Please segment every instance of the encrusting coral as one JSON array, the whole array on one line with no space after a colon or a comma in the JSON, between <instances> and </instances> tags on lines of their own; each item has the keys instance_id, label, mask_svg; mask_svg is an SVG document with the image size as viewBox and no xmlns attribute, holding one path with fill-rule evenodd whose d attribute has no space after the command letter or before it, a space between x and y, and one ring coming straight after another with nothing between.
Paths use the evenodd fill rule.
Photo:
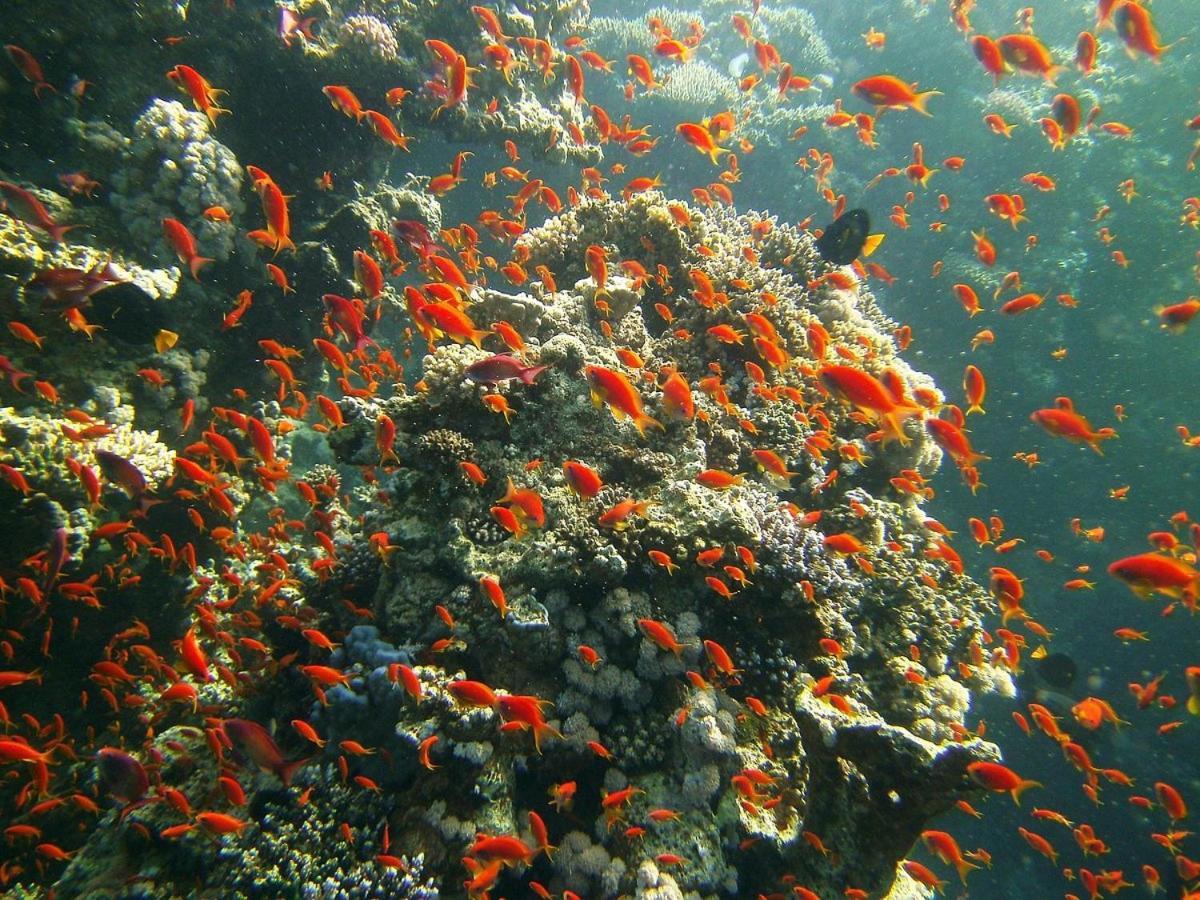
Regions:
<instances>
[{"instance_id":1,"label":"encrusting coral","mask_svg":"<svg viewBox=\"0 0 1200 900\"><path fill-rule=\"evenodd\" d=\"M131 240L141 249L167 253L162 237L162 220L167 217L181 219L192 229L207 254L221 260L228 258L235 248L236 229L229 221L211 221L201 216L206 209L220 206L235 218L245 210L240 194L245 173L234 154L216 138L209 120L201 113L190 111L177 101L154 100L134 124L132 136L113 175L112 201Z\"/></svg>"},{"instance_id":2,"label":"encrusting coral","mask_svg":"<svg viewBox=\"0 0 1200 900\"><path fill-rule=\"evenodd\" d=\"M329 438L343 462L376 463L375 420L385 413L395 424L398 465L383 486L389 502L367 511L355 543L382 532L390 545L373 601L384 657L349 649L334 661L361 673L313 712L335 735L370 736L398 759L412 760L418 743L435 736L436 774L397 763L388 783L412 807L440 798L446 813L483 831L518 833L568 759L578 782L638 791L616 819L588 799L573 810L596 840L564 839L564 852L537 867L578 892L629 890L638 867L662 854L680 858L669 873L686 891L758 890L754 869L801 872L806 884L882 886L925 819L955 798L967 762L992 754L982 742L961 742L970 686L992 688L996 670L982 664L964 685L958 667L979 635L983 593L938 555L915 495L888 485L903 470L930 475L940 454L922 428L887 444L864 440L873 428L823 400L811 375L823 363L812 347L817 325L872 372L893 371L909 391L931 385L897 358L886 321L863 288L807 287L827 270L802 233L749 216L688 210L683 226L658 194L585 203L522 238L530 268L547 265L560 289L534 284L532 295L482 290L468 309L477 322L510 321L522 330L529 363L549 366L533 383L472 384L463 371L489 355L467 344L443 343L424 358L421 389L366 409ZM534 735L497 731L506 714L455 703L452 685L465 678L546 701L544 730ZM584 370L591 365L622 372L662 426L637 431L592 406ZM746 363L769 368L750 341L724 343L708 329L742 326L745 314L766 316L792 362L760 390ZM630 259L658 277L604 285L612 299L608 318L597 307L597 287L583 264L588 246L603 246L612 269ZM490 508L513 502L513 488L539 496L545 523L530 515L519 539L491 521ZM417 668L424 695L415 703L386 675L389 660L417 664L419 647L435 639L445 649ZM668 365L692 385L696 416L671 416L659 388ZM595 468L604 484L590 500L573 493L562 472L569 459ZM635 842L623 834L660 806L677 810L688 827L654 824ZM790 479L755 472L755 451L773 447L795 472ZM728 302L680 302L702 272ZM629 497L646 506L607 528L599 518ZM740 474L726 491L702 484L705 469ZM750 768L768 773L771 784L747 792L737 775ZM860 844L862 817L887 815L888 827ZM838 844L838 857L815 855L801 831ZM842 556L826 539L850 533L862 550ZM619 871L576 860L601 850L622 864ZM484 405L484 393L505 397L511 421ZM747 855L730 849L733 835L761 839ZM706 640L727 648L737 672L726 670ZM464 476L464 463L476 464L488 479L480 486ZM503 589L503 608L487 600L490 577ZM680 568L672 574L651 558L657 552ZM580 645L593 649L599 661L580 659ZM675 309L669 325L655 304ZM431 614L444 606L452 628ZM640 371L619 350L640 356Z\"/></svg>"}]
</instances>

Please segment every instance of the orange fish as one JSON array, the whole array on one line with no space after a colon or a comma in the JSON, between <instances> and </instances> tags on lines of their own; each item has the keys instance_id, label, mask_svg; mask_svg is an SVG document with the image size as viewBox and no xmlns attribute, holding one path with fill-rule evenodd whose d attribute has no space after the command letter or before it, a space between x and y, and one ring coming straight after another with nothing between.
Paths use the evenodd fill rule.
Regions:
<instances>
[{"instance_id":1,"label":"orange fish","mask_svg":"<svg viewBox=\"0 0 1200 900\"><path fill-rule=\"evenodd\" d=\"M719 165L719 155L730 152L719 145L707 126L686 122L676 126L676 131L686 142L694 147L699 153L708 155L713 165Z\"/></svg>"},{"instance_id":2,"label":"orange fish","mask_svg":"<svg viewBox=\"0 0 1200 900\"><path fill-rule=\"evenodd\" d=\"M578 461L570 460L563 463L563 471L569 487L580 496L586 499L591 499L599 493L603 486L603 482L597 472L590 467Z\"/></svg>"},{"instance_id":3,"label":"orange fish","mask_svg":"<svg viewBox=\"0 0 1200 900\"><path fill-rule=\"evenodd\" d=\"M999 47L995 41L985 35L976 35L971 41L973 53L984 68L994 78L994 84L998 85L1001 79L1009 70Z\"/></svg>"},{"instance_id":4,"label":"orange fish","mask_svg":"<svg viewBox=\"0 0 1200 900\"><path fill-rule=\"evenodd\" d=\"M260 198L264 215L267 220L267 231L272 240L275 253L283 249L295 250L295 246L290 237L290 216L287 204L287 198L276 183L269 178L259 184Z\"/></svg>"},{"instance_id":5,"label":"orange fish","mask_svg":"<svg viewBox=\"0 0 1200 900\"><path fill-rule=\"evenodd\" d=\"M363 112L374 134L389 145L407 151L410 138L400 133L392 120L385 115L375 110L367 109Z\"/></svg>"},{"instance_id":6,"label":"orange fish","mask_svg":"<svg viewBox=\"0 0 1200 900\"><path fill-rule=\"evenodd\" d=\"M644 411L640 394L624 375L619 372L600 366L590 365L585 368L585 374L589 384L593 404L598 407L603 403L608 405L614 419L618 422L628 418L644 438L647 426L652 426L665 431L663 425Z\"/></svg>"},{"instance_id":7,"label":"orange fish","mask_svg":"<svg viewBox=\"0 0 1200 900\"><path fill-rule=\"evenodd\" d=\"M330 101L334 109L357 121L361 121L366 114L358 98L350 88L342 85L328 85L323 87L322 91Z\"/></svg>"},{"instance_id":8,"label":"orange fish","mask_svg":"<svg viewBox=\"0 0 1200 900\"><path fill-rule=\"evenodd\" d=\"M967 765L967 774L975 783L988 790L996 792L1009 793L1018 805L1021 793L1030 788L1042 786L1039 782L1023 779L1012 770L998 763L986 762L974 762Z\"/></svg>"},{"instance_id":9,"label":"orange fish","mask_svg":"<svg viewBox=\"0 0 1200 900\"><path fill-rule=\"evenodd\" d=\"M1162 45L1148 8L1133 0L1122 0L1115 7L1112 13L1112 21L1125 46L1127 54L1132 58L1136 58L1139 54L1145 54L1156 62L1174 44Z\"/></svg>"},{"instance_id":10,"label":"orange fish","mask_svg":"<svg viewBox=\"0 0 1200 900\"><path fill-rule=\"evenodd\" d=\"M982 229L978 232L971 232L971 235L974 240L976 256L982 264L989 267L995 264L997 256L995 248L991 241L987 238L985 230Z\"/></svg>"},{"instance_id":11,"label":"orange fish","mask_svg":"<svg viewBox=\"0 0 1200 900\"><path fill-rule=\"evenodd\" d=\"M1098 455L1104 455L1100 445L1100 441L1117 437L1116 431L1111 428L1093 429L1087 419L1075 412L1072 402L1064 396L1056 399L1056 407L1037 410L1029 418L1050 433L1073 442L1088 444Z\"/></svg>"},{"instance_id":12,"label":"orange fish","mask_svg":"<svg viewBox=\"0 0 1200 900\"><path fill-rule=\"evenodd\" d=\"M925 108L930 97L941 95L940 91L933 90L917 93L915 83L909 84L892 75L877 75L859 81L853 85L851 92L877 107L877 116L884 110L890 108L910 108L924 115L931 115Z\"/></svg>"},{"instance_id":13,"label":"orange fish","mask_svg":"<svg viewBox=\"0 0 1200 900\"><path fill-rule=\"evenodd\" d=\"M1043 77L1048 83L1053 84L1055 79L1065 68L1054 63L1050 52L1041 41L1031 34L1010 34L1002 36L996 40L996 44L1006 62L1015 69L1024 73Z\"/></svg>"},{"instance_id":14,"label":"orange fish","mask_svg":"<svg viewBox=\"0 0 1200 900\"><path fill-rule=\"evenodd\" d=\"M200 256L197 250L194 237L184 224L174 218L163 218L162 223L163 233L181 262L188 268L195 280L199 281L199 271L205 265L216 261Z\"/></svg>"},{"instance_id":15,"label":"orange fish","mask_svg":"<svg viewBox=\"0 0 1200 900\"><path fill-rule=\"evenodd\" d=\"M1183 561L1156 553L1144 553L1117 560L1108 567L1108 573L1129 586L1138 596L1145 598L1156 593L1193 604L1200 595L1200 571Z\"/></svg>"},{"instance_id":16,"label":"orange fish","mask_svg":"<svg viewBox=\"0 0 1200 900\"><path fill-rule=\"evenodd\" d=\"M971 317L975 316L982 311L978 295L970 285L960 283L954 285L953 289L958 300Z\"/></svg>"},{"instance_id":17,"label":"orange fish","mask_svg":"<svg viewBox=\"0 0 1200 900\"><path fill-rule=\"evenodd\" d=\"M834 395L880 422L884 441L898 440L905 445L909 440L902 428L905 419L924 414L922 408L903 397L897 397L881 382L873 376L859 369L842 365L826 365L819 370L818 376L823 385Z\"/></svg>"},{"instance_id":18,"label":"orange fish","mask_svg":"<svg viewBox=\"0 0 1200 900\"><path fill-rule=\"evenodd\" d=\"M203 112L214 127L220 114L231 114L230 110L216 106L217 96L227 92L213 88L199 72L190 66L178 65L167 73L167 77L189 95L198 111Z\"/></svg>"}]
</instances>

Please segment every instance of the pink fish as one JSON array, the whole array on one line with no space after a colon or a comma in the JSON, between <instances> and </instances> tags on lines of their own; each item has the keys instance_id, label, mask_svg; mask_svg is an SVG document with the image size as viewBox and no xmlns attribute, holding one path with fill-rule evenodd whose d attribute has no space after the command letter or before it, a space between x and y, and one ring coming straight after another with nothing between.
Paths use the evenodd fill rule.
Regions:
<instances>
[{"instance_id":1,"label":"pink fish","mask_svg":"<svg viewBox=\"0 0 1200 900\"><path fill-rule=\"evenodd\" d=\"M8 377L13 388L21 392L20 382L22 379L31 378L31 373L25 372L17 369L6 355L0 355L0 374Z\"/></svg>"},{"instance_id":2,"label":"pink fish","mask_svg":"<svg viewBox=\"0 0 1200 900\"><path fill-rule=\"evenodd\" d=\"M63 309L83 307L88 303L92 295L117 284L126 283L128 279L120 277L109 261L103 261L90 270L62 267L39 271L27 286L42 295L44 307Z\"/></svg>"},{"instance_id":3,"label":"pink fish","mask_svg":"<svg viewBox=\"0 0 1200 900\"><path fill-rule=\"evenodd\" d=\"M525 384L533 384L540 373L547 369L547 365L527 366L515 357L505 354L497 354L466 366L464 374L471 381L477 384L492 386L507 380L518 379Z\"/></svg>"},{"instance_id":4,"label":"pink fish","mask_svg":"<svg viewBox=\"0 0 1200 900\"><path fill-rule=\"evenodd\" d=\"M78 226L59 225L55 222L43 204L30 192L16 185L6 181L0 181L0 211L4 212L28 226L46 232L55 243L61 242L68 231Z\"/></svg>"},{"instance_id":5,"label":"pink fish","mask_svg":"<svg viewBox=\"0 0 1200 900\"><path fill-rule=\"evenodd\" d=\"M131 804L141 800L149 789L149 780L146 770L138 760L124 751L110 747L104 747L97 752L96 759L100 782L103 788L114 798L124 804Z\"/></svg>"},{"instance_id":6,"label":"pink fish","mask_svg":"<svg viewBox=\"0 0 1200 900\"><path fill-rule=\"evenodd\" d=\"M393 229L398 237L423 259L438 249L438 245L432 238L427 226L419 220L402 220L398 219L393 221Z\"/></svg>"},{"instance_id":7,"label":"pink fish","mask_svg":"<svg viewBox=\"0 0 1200 900\"><path fill-rule=\"evenodd\" d=\"M297 32L309 41L316 41L315 37L311 31L312 24L316 21L316 17L301 18L297 12L289 7L283 6L280 10L278 29L278 35L289 49Z\"/></svg>"},{"instance_id":8,"label":"pink fish","mask_svg":"<svg viewBox=\"0 0 1200 900\"><path fill-rule=\"evenodd\" d=\"M361 350L375 342L364 333L365 312L361 300L352 300L333 294L325 294L321 298L327 309L331 321L347 338L353 342L354 350Z\"/></svg>"},{"instance_id":9,"label":"pink fish","mask_svg":"<svg viewBox=\"0 0 1200 900\"><path fill-rule=\"evenodd\" d=\"M94 455L106 479L121 488L134 500L140 499L148 490L148 484L143 473L136 465L127 459L113 452L102 449L95 449Z\"/></svg>"},{"instance_id":10,"label":"pink fish","mask_svg":"<svg viewBox=\"0 0 1200 900\"><path fill-rule=\"evenodd\" d=\"M224 733L241 752L262 770L274 773L288 787L295 771L307 763L307 758L291 761L286 760L280 749L267 730L261 725L252 721L237 719L226 719L221 727Z\"/></svg>"}]
</instances>

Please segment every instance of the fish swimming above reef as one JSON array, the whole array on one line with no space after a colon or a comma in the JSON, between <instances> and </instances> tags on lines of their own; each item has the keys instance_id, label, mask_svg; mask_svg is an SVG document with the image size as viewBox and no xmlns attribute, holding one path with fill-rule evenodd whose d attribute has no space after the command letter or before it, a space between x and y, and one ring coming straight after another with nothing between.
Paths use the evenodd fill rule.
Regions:
<instances>
[{"instance_id":1,"label":"fish swimming above reef","mask_svg":"<svg viewBox=\"0 0 1200 900\"><path fill-rule=\"evenodd\" d=\"M468 365L464 371L465 376L472 382L490 386L513 379L518 379L526 384L533 384L535 379L549 367L545 365L528 366L515 357L505 354L497 354Z\"/></svg>"},{"instance_id":2,"label":"fish swimming above reef","mask_svg":"<svg viewBox=\"0 0 1200 900\"><path fill-rule=\"evenodd\" d=\"M861 208L847 210L826 228L816 243L817 249L823 259L834 265L841 266L852 264L860 255L869 255L882 240L870 234L870 217L866 210Z\"/></svg>"},{"instance_id":3,"label":"fish swimming above reef","mask_svg":"<svg viewBox=\"0 0 1200 900\"><path fill-rule=\"evenodd\" d=\"M423 259L438 249L438 245L433 239L426 225L418 220L409 220L395 219L393 223L393 230L415 253Z\"/></svg>"},{"instance_id":4,"label":"fish swimming above reef","mask_svg":"<svg viewBox=\"0 0 1200 900\"><path fill-rule=\"evenodd\" d=\"M72 308L86 305L92 295L112 286L129 281L115 270L109 260L104 260L89 270L67 267L60 267L39 271L30 282L29 287L41 295L45 306L49 308Z\"/></svg>"}]
</instances>

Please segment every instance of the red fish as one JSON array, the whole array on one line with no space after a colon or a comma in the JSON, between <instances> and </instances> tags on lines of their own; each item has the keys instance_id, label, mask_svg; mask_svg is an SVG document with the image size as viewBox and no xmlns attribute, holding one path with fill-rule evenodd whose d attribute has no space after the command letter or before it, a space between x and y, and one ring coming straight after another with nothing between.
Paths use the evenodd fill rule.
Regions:
<instances>
[{"instance_id":1,"label":"red fish","mask_svg":"<svg viewBox=\"0 0 1200 900\"><path fill-rule=\"evenodd\" d=\"M177 65L167 73L167 77L189 95L198 111L203 112L214 127L220 114L231 114L230 110L217 106L217 96L227 92L212 87L204 77L194 68L184 65Z\"/></svg>"},{"instance_id":2,"label":"red fish","mask_svg":"<svg viewBox=\"0 0 1200 900\"><path fill-rule=\"evenodd\" d=\"M406 244L423 260L439 249L437 243L433 240L425 223L419 220L398 220L393 220L392 227L399 238Z\"/></svg>"},{"instance_id":3,"label":"red fish","mask_svg":"<svg viewBox=\"0 0 1200 900\"><path fill-rule=\"evenodd\" d=\"M181 262L188 268L195 280L199 281L199 271L205 265L216 261L211 258L202 257L198 254L194 237L184 224L174 218L163 218L162 225L164 235Z\"/></svg>"},{"instance_id":4,"label":"red fish","mask_svg":"<svg viewBox=\"0 0 1200 900\"><path fill-rule=\"evenodd\" d=\"M39 100L42 90L58 91L46 81L41 65L32 54L17 45L5 45L5 49L14 63L19 69L28 82L33 85L34 94Z\"/></svg>"}]
</instances>

